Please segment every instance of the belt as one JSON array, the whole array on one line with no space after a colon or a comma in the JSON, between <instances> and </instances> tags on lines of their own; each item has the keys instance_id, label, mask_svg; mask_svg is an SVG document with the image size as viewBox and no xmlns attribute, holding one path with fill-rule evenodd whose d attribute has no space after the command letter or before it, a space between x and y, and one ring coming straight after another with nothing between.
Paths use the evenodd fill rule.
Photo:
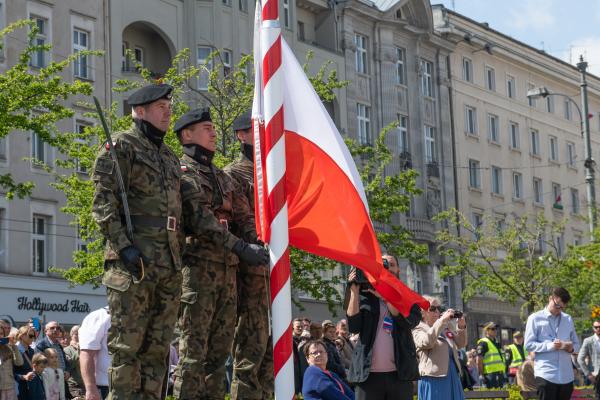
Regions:
<instances>
[{"instance_id":1,"label":"belt","mask_svg":"<svg viewBox=\"0 0 600 400\"><path fill-rule=\"evenodd\" d=\"M164 228L169 231L176 231L179 226L177 218L169 216L170 217L162 217L139 215L131 215L131 220L134 225L138 226L160 228Z\"/></svg>"}]
</instances>

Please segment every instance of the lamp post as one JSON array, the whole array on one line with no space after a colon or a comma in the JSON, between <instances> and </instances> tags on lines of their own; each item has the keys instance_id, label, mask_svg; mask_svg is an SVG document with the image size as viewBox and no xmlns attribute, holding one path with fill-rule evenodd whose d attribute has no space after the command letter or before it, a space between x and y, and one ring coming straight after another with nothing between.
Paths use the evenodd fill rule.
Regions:
<instances>
[{"instance_id":1,"label":"lamp post","mask_svg":"<svg viewBox=\"0 0 600 400\"><path fill-rule=\"evenodd\" d=\"M551 96L558 96L563 97L573 104L576 108L580 117L581 131L584 142L584 146L585 158L584 165L586 173L585 178L587 190L588 212L590 234L591 240L594 240L594 231L597 223L595 190L594 183L595 179L594 174L594 168L595 162L592 156L588 111L587 85L586 76L587 62L583 61L583 57L580 55L580 61L577 66L581 76L580 86L581 100L583 111L579 106L571 97L561 93L550 93L546 87L540 87L529 90L527 93L527 98L535 98Z\"/></svg>"}]
</instances>

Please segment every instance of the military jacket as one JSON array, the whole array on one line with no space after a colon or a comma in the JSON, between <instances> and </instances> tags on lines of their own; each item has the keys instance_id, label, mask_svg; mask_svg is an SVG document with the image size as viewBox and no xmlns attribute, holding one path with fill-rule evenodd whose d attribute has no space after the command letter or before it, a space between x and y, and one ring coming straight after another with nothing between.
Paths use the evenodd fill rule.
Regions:
<instances>
[{"instance_id":1,"label":"military jacket","mask_svg":"<svg viewBox=\"0 0 600 400\"><path fill-rule=\"evenodd\" d=\"M249 204L251 213L254 215L254 164L242 153L237 160L225 167L224 170L235 182L238 187L238 192L244 194ZM240 262L240 272L260 275L264 275L268 269L268 265L254 266L250 267ZM232 230L233 234L240 234L238 225L234 224ZM254 226L254 234L255 232L256 226Z\"/></svg>"},{"instance_id":2,"label":"military jacket","mask_svg":"<svg viewBox=\"0 0 600 400\"><path fill-rule=\"evenodd\" d=\"M127 198L134 228L134 243L128 238L118 182L115 171L116 165L110 154L108 144L102 146L95 162L92 173L95 189L92 208L92 213L107 241L105 256L107 260L119 259L118 253L124 248L133 244L138 248L146 259L153 265L181 269L182 235L178 230L182 212L180 186L181 171L177 157L168 146L163 144L159 149L133 124L129 130L113 134L112 138L127 194Z\"/></svg>"},{"instance_id":3,"label":"military jacket","mask_svg":"<svg viewBox=\"0 0 600 400\"><path fill-rule=\"evenodd\" d=\"M180 161L182 174L182 197L184 213L184 228L186 236L186 247L184 256L192 256L213 261L234 265L239 262L238 257L230 251L238 237L251 242L256 240L255 226L252 212L245 197L236 191L236 186L233 180L224 172L216 167L202 164L188 155L184 155ZM224 235L216 235L210 231L199 232L192 229L195 224L193 221L199 208L208 208L224 229ZM235 224L239 228L238 232L239 236L232 235L228 229ZM211 167L214 169L214 179L211 171Z\"/></svg>"}]
</instances>

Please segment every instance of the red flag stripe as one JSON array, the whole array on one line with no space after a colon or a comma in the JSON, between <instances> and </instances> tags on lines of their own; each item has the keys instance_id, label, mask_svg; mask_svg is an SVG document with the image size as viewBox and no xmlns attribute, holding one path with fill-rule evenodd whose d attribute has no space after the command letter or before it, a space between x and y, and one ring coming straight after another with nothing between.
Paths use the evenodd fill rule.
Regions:
<instances>
[{"instance_id":1,"label":"red flag stripe","mask_svg":"<svg viewBox=\"0 0 600 400\"><path fill-rule=\"evenodd\" d=\"M289 326L279 340L274 344L273 355L273 359L274 373L277 377L278 373L285 364L292 354L288 349L292 349L292 326L291 321Z\"/></svg>"},{"instance_id":2,"label":"red flag stripe","mask_svg":"<svg viewBox=\"0 0 600 400\"><path fill-rule=\"evenodd\" d=\"M263 21L270 20L277 20L278 18L278 1L274 0L269 0L265 3L263 3L262 15L262 19Z\"/></svg>"},{"instance_id":3,"label":"red flag stripe","mask_svg":"<svg viewBox=\"0 0 600 400\"><path fill-rule=\"evenodd\" d=\"M267 52L263 61L262 75L263 77L263 90L266 86L270 79L276 71L280 68L281 64L281 35L275 41L271 47Z\"/></svg>"},{"instance_id":4,"label":"red flag stripe","mask_svg":"<svg viewBox=\"0 0 600 400\"><path fill-rule=\"evenodd\" d=\"M286 202L285 181L286 180L282 179L276 185L268 196L269 216L274 218L281 210ZM268 221L272 221L271 217Z\"/></svg>"},{"instance_id":5,"label":"red flag stripe","mask_svg":"<svg viewBox=\"0 0 600 400\"><path fill-rule=\"evenodd\" d=\"M272 269L270 275L271 303L274 300L281 289L285 284L290 277L290 269L285 266L289 261L289 247L277 262Z\"/></svg>"},{"instance_id":6,"label":"red flag stripe","mask_svg":"<svg viewBox=\"0 0 600 400\"><path fill-rule=\"evenodd\" d=\"M265 135L266 148L270 151L284 134L284 126L283 105L278 110L268 122L266 122Z\"/></svg>"}]
</instances>

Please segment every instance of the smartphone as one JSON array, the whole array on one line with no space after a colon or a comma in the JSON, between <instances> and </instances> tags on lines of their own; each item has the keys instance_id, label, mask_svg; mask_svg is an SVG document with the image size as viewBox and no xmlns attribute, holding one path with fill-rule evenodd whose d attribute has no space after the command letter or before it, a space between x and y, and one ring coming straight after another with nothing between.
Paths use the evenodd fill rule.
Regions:
<instances>
[{"instance_id":1,"label":"smartphone","mask_svg":"<svg viewBox=\"0 0 600 400\"><path fill-rule=\"evenodd\" d=\"M0 338L0 345L5 345L9 343L9 338L7 337L3 337L5 338Z\"/></svg>"}]
</instances>

